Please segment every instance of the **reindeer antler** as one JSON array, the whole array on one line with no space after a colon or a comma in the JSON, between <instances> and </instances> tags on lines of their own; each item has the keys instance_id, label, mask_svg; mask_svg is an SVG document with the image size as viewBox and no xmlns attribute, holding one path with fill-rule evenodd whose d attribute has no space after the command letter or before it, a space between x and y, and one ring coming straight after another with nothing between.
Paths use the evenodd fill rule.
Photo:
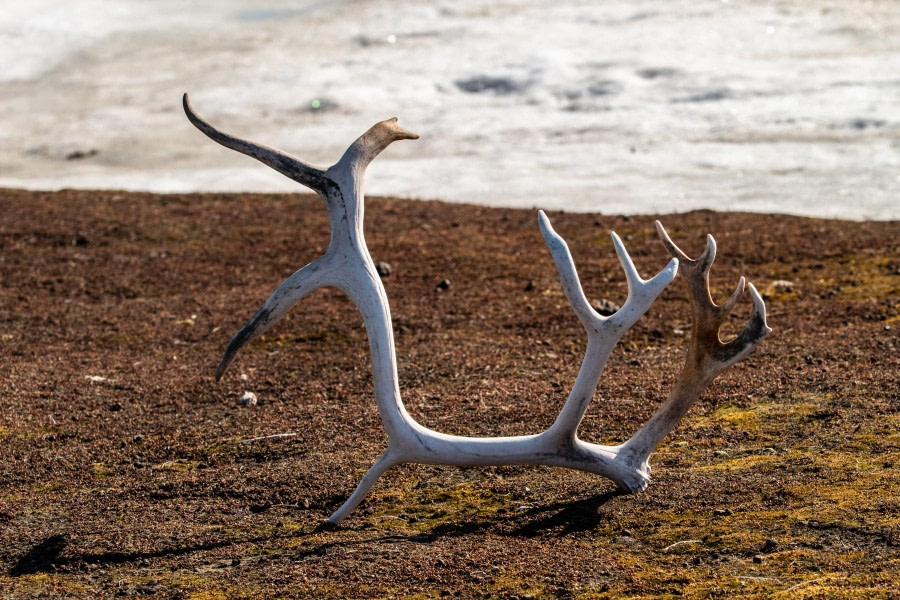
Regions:
<instances>
[{"instance_id":1,"label":"reindeer antler","mask_svg":"<svg viewBox=\"0 0 900 600\"><path fill-rule=\"evenodd\" d=\"M754 286L741 277L734 292L723 305L715 305L709 290L709 272L716 255L716 243L712 235L707 235L707 246L698 259L692 260L674 244L660 221L655 221L656 229L663 243L672 256L680 260L682 274L688 289L688 295L692 310L692 332L688 351L682 372L666 401L644 426L622 447L622 456L634 463L646 466L650 454L683 417L713 379L753 350L771 330L766 323L766 311L764 302ZM724 344L720 339L720 328L744 292L745 286L749 286L754 311L743 331L734 339Z\"/></svg>"},{"instance_id":2,"label":"reindeer antler","mask_svg":"<svg viewBox=\"0 0 900 600\"><path fill-rule=\"evenodd\" d=\"M418 137L396 125L396 118L378 123L352 144L336 164L324 171L280 151L222 133L195 115L185 94L184 107L189 119L204 133L221 144L251 156L319 192L325 201L331 224L331 241L324 255L286 279L245 327L233 337L215 375L219 379L242 346L261 334L310 291L329 285L343 290L360 309L367 331L372 359L375 399L388 436L388 448L367 472L347 501L329 517L329 523L339 523L357 506L382 474L399 463L454 465L499 465L526 464L559 466L596 473L614 481L623 491L641 491L649 484L648 456L717 374L747 354L769 331L765 324L765 306L751 285L755 309L749 325L733 342L720 343L717 330L743 290L743 277L733 297L722 308L713 304L708 291L708 270L716 251L711 236L706 252L696 261L691 261L670 241L659 223L660 235L674 257L655 277L642 280L619 237L612 233L613 243L628 282L628 297L620 310L606 318L591 309L583 291L567 244L552 228L544 212L539 212L539 226L556 265L565 294L588 335L587 349L572 390L553 425L539 435L486 438L447 435L422 426L407 413L400 396L391 316L386 294L363 238L363 177L367 164L393 141ZM680 261L684 265L694 311L694 327L686 367L667 401L638 433L622 446L604 446L583 442L576 433L608 359L618 340L647 310L676 275Z\"/></svg>"}]
</instances>

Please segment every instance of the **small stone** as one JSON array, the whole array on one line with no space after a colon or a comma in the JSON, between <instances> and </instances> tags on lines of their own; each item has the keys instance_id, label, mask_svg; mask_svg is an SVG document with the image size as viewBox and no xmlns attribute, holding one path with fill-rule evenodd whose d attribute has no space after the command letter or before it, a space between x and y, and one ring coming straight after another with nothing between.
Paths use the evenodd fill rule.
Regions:
<instances>
[{"instance_id":1,"label":"small stone","mask_svg":"<svg viewBox=\"0 0 900 600\"><path fill-rule=\"evenodd\" d=\"M629 530L625 529L624 528L621 532L623 536L633 537L633 533Z\"/></svg>"},{"instance_id":2,"label":"small stone","mask_svg":"<svg viewBox=\"0 0 900 600\"><path fill-rule=\"evenodd\" d=\"M133 435L132 441L135 443L139 443L143 442L145 438L142 434L138 434L134 436Z\"/></svg>"},{"instance_id":3,"label":"small stone","mask_svg":"<svg viewBox=\"0 0 900 600\"><path fill-rule=\"evenodd\" d=\"M714 516L731 516L734 512L730 509L715 509L713 512Z\"/></svg>"},{"instance_id":4,"label":"small stone","mask_svg":"<svg viewBox=\"0 0 900 600\"><path fill-rule=\"evenodd\" d=\"M122 410L123 406L119 403L113 403L108 407L111 412L118 412Z\"/></svg>"},{"instance_id":5,"label":"small stone","mask_svg":"<svg viewBox=\"0 0 900 600\"><path fill-rule=\"evenodd\" d=\"M716 457L728 457L729 455L727 451L721 450L717 450L712 454Z\"/></svg>"},{"instance_id":6,"label":"small stone","mask_svg":"<svg viewBox=\"0 0 900 600\"><path fill-rule=\"evenodd\" d=\"M238 402L242 406L255 406L258 402L258 398L255 393L249 391L245 391Z\"/></svg>"},{"instance_id":7,"label":"small stone","mask_svg":"<svg viewBox=\"0 0 900 600\"><path fill-rule=\"evenodd\" d=\"M605 298L600 300L594 300L591 304L592 308L599 314L602 316L610 316L616 313L621 307Z\"/></svg>"},{"instance_id":8,"label":"small stone","mask_svg":"<svg viewBox=\"0 0 900 600\"><path fill-rule=\"evenodd\" d=\"M99 150L95 149L88 150L76 150L67 154L65 159L71 161L74 160L79 160L95 156L99 154Z\"/></svg>"},{"instance_id":9,"label":"small stone","mask_svg":"<svg viewBox=\"0 0 900 600\"><path fill-rule=\"evenodd\" d=\"M760 564L762 563L764 559L762 555L754 555L753 560L754 564Z\"/></svg>"},{"instance_id":10,"label":"small stone","mask_svg":"<svg viewBox=\"0 0 900 600\"><path fill-rule=\"evenodd\" d=\"M771 539L766 539L763 546L762 551L768 553L772 552L778 548L779 544L778 544L777 540Z\"/></svg>"},{"instance_id":11,"label":"small stone","mask_svg":"<svg viewBox=\"0 0 900 600\"><path fill-rule=\"evenodd\" d=\"M380 261L375 263L376 271L380 277L384 278L390 276L392 272L392 268L390 264L386 262Z\"/></svg>"},{"instance_id":12,"label":"small stone","mask_svg":"<svg viewBox=\"0 0 900 600\"><path fill-rule=\"evenodd\" d=\"M443 279L436 285L436 289L440 291L444 291L450 288L451 284L450 280L448 279Z\"/></svg>"}]
</instances>

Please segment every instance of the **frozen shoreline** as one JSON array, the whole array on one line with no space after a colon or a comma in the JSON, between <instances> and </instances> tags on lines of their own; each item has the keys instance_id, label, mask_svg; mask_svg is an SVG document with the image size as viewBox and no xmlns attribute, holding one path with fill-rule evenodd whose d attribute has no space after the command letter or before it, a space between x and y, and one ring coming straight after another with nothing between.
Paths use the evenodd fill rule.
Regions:
<instances>
[{"instance_id":1,"label":"frozen shoreline","mask_svg":"<svg viewBox=\"0 0 900 600\"><path fill-rule=\"evenodd\" d=\"M253 161L210 143L190 126L180 110L180 93L189 91L198 111L222 128L324 165L335 161L347 144L376 121L393 115L422 138L394 146L371 167L367 190L372 194L607 213L675 212L703 208L860 219L900 219L900 5L884 2L810 2L797 6L757 2L655 3L558 4L548 9L535 0L502 5L470 1L442 4L407 2L274 2L262 10L238 0L217 3L214 9L174 2L149 3L79 3L77 9L57 0L40 0L26 12L8 5L0 10L0 35L13 50L0 60L0 144L0 185L30 189L101 188L171 192L210 191L297 191L303 188Z\"/></svg>"}]
</instances>

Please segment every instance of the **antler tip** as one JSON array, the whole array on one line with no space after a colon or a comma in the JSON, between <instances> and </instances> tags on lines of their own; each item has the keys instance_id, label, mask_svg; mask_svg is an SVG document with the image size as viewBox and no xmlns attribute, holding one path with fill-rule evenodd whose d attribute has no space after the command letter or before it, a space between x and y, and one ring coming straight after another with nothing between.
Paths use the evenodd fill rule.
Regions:
<instances>
[{"instance_id":1,"label":"antler tip","mask_svg":"<svg viewBox=\"0 0 900 600\"><path fill-rule=\"evenodd\" d=\"M774 331L767 325L766 318L766 307L763 299L754 285L748 282L747 287L749 288L751 297L754 307L754 313L758 314L762 322L763 328L763 333L761 337L763 337Z\"/></svg>"},{"instance_id":2,"label":"antler tip","mask_svg":"<svg viewBox=\"0 0 900 600\"><path fill-rule=\"evenodd\" d=\"M690 260L688 256L672 241L668 233L660 221L656 219L655 225L658 236L663 244L672 256L681 260Z\"/></svg>"},{"instance_id":3,"label":"antler tip","mask_svg":"<svg viewBox=\"0 0 900 600\"><path fill-rule=\"evenodd\" d=\"M622 238L619 237L619 234L614 231L609 231L609 237L611 237L613 242L613 246L616 250L616 254L621 258L626 258L631 259L628 255L628 250L625 249L625 245L622 241Z\"/></svg>"},{"instance_id":4,"label":"antler tip","mask_svg":"<svg viewBox=\"0 0 900 600\"><path fill-rule=\"evenodd\" d=\"M550 239L557 236L547 215L543 210L539 210L538 215L538 223L540 231L549 244Z\"/></svg>"},{"instance_id":5,"label":"antler tip","mask_svg":"<svg viewBox=\"0 0 900 600\"><path fill-rule=\"evenodd\" d=\"M613 244L617 254L620 258L629 256L620 237L615 231L609 233L610 234Z\"/></svg>"},{"instance_id":6,"label":"antler tip","mask_svg":"<svg viewBox=\"0 0 900 600\"><path fill-rule=\"evenodd\" d=\"M668 264L664 270L664 272L671 272L673 279L677 274L678 268L680 264L678 257L673 257Z\"/></svg>"},{"instance_id":7,"label":"antler tip","mask_svg":"<svg viewBox=\"0 0 900 600\"><path fill-rule=\"evenodd\" d=\"M660 237L668 237L667 233L665 229L660 220L655 220L654 222L655 228L657 232Z\"/></svg>"},{"instance_id":8,"label":"antler tip","mask_svg":"<svg viewBox=\"0 0 900 600\"><path fill-rule=\"evenodd\" d=\"M706 244L706 248L701 256L697 261L703 262L705 259L708 263L712 263L716 256L717 248L717 244L714 238L711 234L707 234Z\"/></svg>"},{"instance_id":9,"label":"antler tip","mask_svg":"<svg viewBox=\"0 0 900 600\"><path fill-rule=\"evenodd\" d=\"M216 382L220 381L224 374L227 369L227 366L223 360L219 365L216 370L215 375L215 380Z\"/></svg>"},{"instance_id":10,"label":"antler tip","mask_svg":"<svg viewBox=\"0 0 900 600\"><path fill-rule=\"evenodd\" d=\"M206 124L205 124L194 109L190 100L189 95L186 91L183 95L182 102L183 109L190 122L200 129L200 130L205 132L203 127L210 127Z\"/></svg>"}]
</instances>

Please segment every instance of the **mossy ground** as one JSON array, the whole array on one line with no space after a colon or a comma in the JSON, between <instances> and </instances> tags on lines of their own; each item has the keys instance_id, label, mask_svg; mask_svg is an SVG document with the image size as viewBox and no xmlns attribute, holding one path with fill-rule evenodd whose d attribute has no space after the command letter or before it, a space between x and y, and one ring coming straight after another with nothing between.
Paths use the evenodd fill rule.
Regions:
<instances>
[{"instance_id":1,"label":"mossy ground","mask_svg":"<svg viewBox=\"0 0 900 600\"><path fill-rule=\"evenodd\" d=\"M352 305L338 291L318 291L242 354L219 385L210 377L227 341L283 278L321 253L328 241L327 221L317 199L300 195L215 195L163 196L109 192L34 193L6 190L0 193L0 417L0 596L14 598L141 596L162 598L355 597L619 597L880 598L895 595L898 571L900 432L897 335L900 300L899 224L855 223L776 216L697 212L663 218L670 234L690 254L698 254L708 231L718 239L719 255L711 276L715 296L722 300L743 273L766 295L773 333L753 355L721 377L652 458L654 480L646 493L618 496L609 482L584 473L530 467L458 468L403 466L390 471L340 530L320 527L384 448L385 438L372 397L365 330ZM584 350L584 337L562 294L531 212L378 199L367 201L367 236L372 255L394 267L385 282L395 318L401 389L410 412L424 424L447 432L494 436L533 433L550 424L572 383ZM677 281L624 339L612 358L580 432L585 440L621 442L651 414L677 375L691 322L686 300ZM645 276L667 262L648 217L552 214L554 226L568 241L589 297L621 303L626 289L607 234L616 229ZM726 329L736 334L749 312L746 301ZM258 406L238 405L245 389L258 394ZM245 440L289 432L291 437Z\"/></svg>"}]
</instances>

